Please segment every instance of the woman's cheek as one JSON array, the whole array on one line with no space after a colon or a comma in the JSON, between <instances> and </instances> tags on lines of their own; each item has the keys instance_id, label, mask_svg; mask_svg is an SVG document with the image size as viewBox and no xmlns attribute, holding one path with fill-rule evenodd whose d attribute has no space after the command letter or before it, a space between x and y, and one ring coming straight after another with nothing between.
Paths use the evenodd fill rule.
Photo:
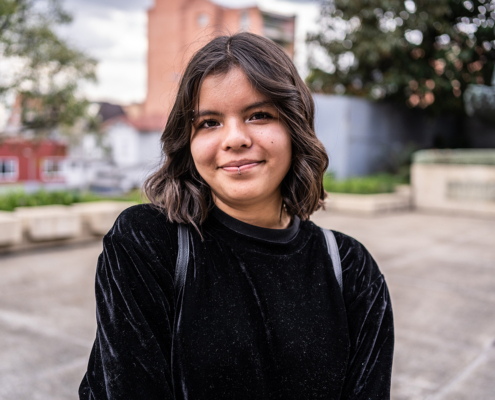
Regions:
<instances>
[{"instance_id":1,"label":"woman's cheek","mask_svg":"<svg viewBox=\"0 0 495 400\"><path fill-rule=\"evenodd\" d=\"M277 126L263 138L264 143L266 148L270 149L270 150L278 159L290 162L292 155L292 146L290 134L281 126Z\"/></svg>"},{"instance_id":2,"label":"woman's cheek","mask_svg":"<svg viewBox=\"0 0 495 400\"><path fill-rule=\"evenodd\" d=\"M199 172L202 172L198 169L202 169L210 167L216 167L216 163L217 147L215 141L206 138L201 136L197 136L199 137L194 138L191 144L191 152L193 159Z\"/></svg>"}]
</instances>

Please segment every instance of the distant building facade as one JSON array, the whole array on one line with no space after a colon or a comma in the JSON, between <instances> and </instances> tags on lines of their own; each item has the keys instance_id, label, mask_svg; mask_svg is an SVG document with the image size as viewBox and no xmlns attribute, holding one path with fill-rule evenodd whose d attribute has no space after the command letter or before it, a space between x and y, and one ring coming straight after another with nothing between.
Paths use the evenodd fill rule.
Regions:
<instances>
[{"instance_id":1,"label":"distant building facade","mask_svg":"<svg viewBox=\"0 0 495 400\"><path fill-rule=\"evenodd\" d=\"M21 188L52 187L56 188L65 186L65 178L64 171L68 148L67 142L62 138L48 137L34 137L30 131L24 131L22 121L22 107L21 96L16 96L7 124L0 137L0 189L7 188L17 189Z\"/></svg>"},{"instance_id":2,"label":"distant building facade","mask_svg":"<svg viewBox=\"0 0 495 400\"><path fill-rule=\"evenodd\" d=\"M294 50L295 17L275 14L261 11L254 0L155 0L155 4L148 12L148 72L147 95L142 112L144 118L157 124L162 128L173 103L179 80L191 56L201 47L216 36L235 33L242 31L247 31L267 37L279 44L292 58Z\"/></svg>"},{"instance_id":3,"label":"distant building facade","mask_svg":"<svg viewBox=\"0 0 495 400\"><path fill-rule=\"evenodd\" d=\"M67 145L62 141L44 139L40 140L31 140L15 137L11 137L3 140L0 144L0 185L33 183L54 184L63 184L65 180L63 173L63 167L67 151Z\"/></svg>"}]
</instances>

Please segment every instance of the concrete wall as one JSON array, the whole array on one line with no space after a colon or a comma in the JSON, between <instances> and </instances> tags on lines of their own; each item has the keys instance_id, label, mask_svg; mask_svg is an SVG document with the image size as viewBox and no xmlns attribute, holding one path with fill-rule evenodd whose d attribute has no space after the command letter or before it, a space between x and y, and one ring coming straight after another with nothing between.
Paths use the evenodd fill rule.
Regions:
<instances>
[{"instance_id":1,"label":"concrete wall","mask_svg":"<svg viewBox=\"0 0 495 400\"><path fill-rule=\"evenodd\" d=\"M316 108L315 127L317 135L324 145L328 153L330 160L329 170L334 171L337 178L342 179L354 176L360 176L395 168L409 147L421 148L429 146L431 139L431 131L427 130L425 118L407 110L402 110L390 105L373 103L364 99L342 96L314 94Z\"/></svg>"},{"instance_id":2,"label":"concrete wall","mask_svg":"<svg viewBox=\"0 0 495 400\"><path fill-rule=\"evenodd\" d=\"M414 191L414 203L417 209L424 210L439 211L472 215L480 215L495 217L495 166L479 165L420 164L419 164L413 164L411 174Z\"/></svg>"},{"instance_id":3,"label":"concrete wall","mask_svg":"<svg viewBox=\"0 0 495 400\"><path fill-rule=\"evenodd\" d=\"M495 149L488 150L476 149L458 149L456 150L423 150L414 154L414 161L411 171L411 178L414 195L414 203L417 208L427 210L485 216L495 216Z\"/></svg>"}]
</instances>

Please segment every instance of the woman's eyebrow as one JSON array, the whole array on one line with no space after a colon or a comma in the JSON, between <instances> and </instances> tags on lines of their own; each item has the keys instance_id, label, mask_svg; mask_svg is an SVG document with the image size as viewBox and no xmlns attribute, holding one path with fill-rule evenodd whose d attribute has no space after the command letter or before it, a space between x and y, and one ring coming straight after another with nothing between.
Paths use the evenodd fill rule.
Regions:
<instances>
[{"instance_id":1,"label":"woman's eyebrow","mask_svg":"<svg viewBox=\"0 0 495 400\"><path fill-rule=\"evenodd\" d=\"M242 110L241 112L244 113L254 108L256 108L264 106L273 106L273 103L269 101L260 101L249 105L243 109ZM220 112L212 110L199 110L198 113L194 115L195 118L199 118L207 115L220 116L220 117L224 116L224 114Z\"/></svg>"},{"instance_id":2,"label":"woman's eyebrow","mask_svg":"<svg viewBox=\"0 0 495 400\"><path fill-rule=\"evenodd\" d=\"M220 112L209 110L201 110L196 114L194 114L194 117L197 118L202 117L206 115L223 116L224 116L224 114Z\"/></svg>"},{"instance_id":3,"label":"woman's eyebrow","mask_svg":"<svg viewBox=\"0 0 495 400\"><path fill-rule=\"evenodd\" d=\"M258 101L260 102L256 102L246 107L242 110L243 113L248 111L254 108L256 108L264 106L273 106L273 103L270 101Z\"/></svg>"}]
</instances>

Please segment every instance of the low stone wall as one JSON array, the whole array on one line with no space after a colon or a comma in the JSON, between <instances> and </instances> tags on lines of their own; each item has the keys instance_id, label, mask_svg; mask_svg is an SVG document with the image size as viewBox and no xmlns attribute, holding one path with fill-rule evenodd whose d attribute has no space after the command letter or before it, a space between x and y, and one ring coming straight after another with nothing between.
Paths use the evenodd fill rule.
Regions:
<instances>
[{"instance_id":1,"label":"low stone wall","mask_svg":"<svg viewBox=\"0 0 495 400\"><path fill-rule=\"evenodd\" d=\"M17 207L14 212L0 212L0 253L16 251L54 245L79 243L99 239L109 231L119 214L125 209L136 203L130 202L107 201L103 202L80 203L69 206L57 205L33 207Z\"/></svg>"},{"instance_id":2,"label":"low stone wall","mask_svg":"<svg viewBox=\"0 0 495 400\"><path fill-rule=\"evenodd\" d=\"M5 212L0 212L0 246L9 246L16 245L20 243L22 239L22 223L20 219L15 217L13 213Z\"/></svg>"},{"instance_id":3,"label":"low stone wall","mask_svg":"<svg viewBox=\"0 0 495 400\"><path fill-rule=\"evenodd\" d=\"M356 194L334 193L329 193L326 202L326 206L327 210L332 211L371 215L400 211L408 211L411 207L411 188L407 185L399 185L396 189L396 193L372 194Z\"/></svg>"},{"instance_id":4,"label":"low stone wall","mask_svg":"<svg viewBox=\"0 0 495 400\"><path fill-rule=\"evenodd\" d=\"M434 150L422 151L415 154L413 164L411 168L411 179L413 190L414 206L420 210L457 213L484 216L495 216L495 150L473 150Z\"/></svg>"},{"instance_id":5,"label":"low stone wall","mask_svg":"<svg viewBox=\"0 0 495 400\"><path fill-rule=\"evenodd\" d=\"M102 202L86 203L80 203L72 205L71 208L72 213L78 216L82 222L84 230L93 235L100 236L105 235L113 225L120 213L125 209L135 204L135 203L128 202L122 203L123 202L101 201Z\"/></svg>"},{"instance_id":6,"label":"low stone wall","mask_svg":"<svg viewBox=\"0 0 495 400\"><path fill-rule=\"evenodd\" d=\"M82 232L82 222L78 215L74 213L71 207L60 205L50 205L52 206L28 207L20 207L15 210L13 215L21 221L22 227L27 239L30 241L37 242L50 240L67 239L79 236Z\"/></svg>"}]
</instances>

